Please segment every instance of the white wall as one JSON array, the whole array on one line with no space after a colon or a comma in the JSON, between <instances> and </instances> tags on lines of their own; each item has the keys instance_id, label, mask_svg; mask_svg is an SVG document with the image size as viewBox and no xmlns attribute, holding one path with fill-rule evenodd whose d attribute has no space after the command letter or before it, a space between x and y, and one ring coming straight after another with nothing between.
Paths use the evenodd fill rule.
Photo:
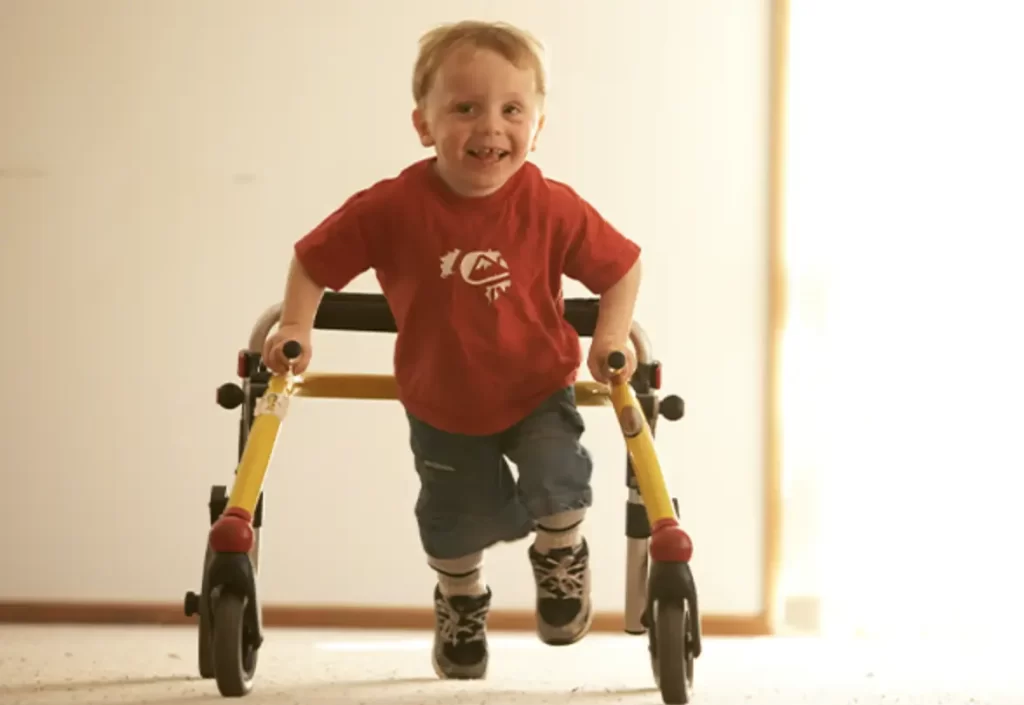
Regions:
<instances>
[{"instance_id":1,"label":"white wall","mask_svg":"<svg viewBox=\"0 0 1024 705\"><path fill-rule=\"evenodd\" d=\"M529 26L551 46L553 78L548 126L536 159L550 176L569 181L644 247L647 273L637 314L665 365L666 392L685 396L691 416L662 432L660 451L697 547L694 560L706 614L759 613L762 565L762 415L766 217L767 2L587 2L521 2L499 14L491 2L268 2L4 0L1 45L0 213L4 385L0 511L0 598L173 601L198 584L209 484L231 482L238 418L213 404L215 386L233 378L235 354L258 315L280 297L291 244L350 193L422 156L410 124L409 76L419 33L437 22L468 17L503 18ZM416 488L401 411L394 404L309 401L293 406L269 478L263 592L267 602L427 605L432 578L420 553L412 512ZM621 610L624 561L623 446L610 413L589 410L589 444L598 459L596 506L590 518L599 609ZM386 337L319 334L315 368L386 373L392 341ZM501 607L528 607L533 589L523 543L491 552L488 573ZM368 275L353 290L376 290Z\"/></svg>"}]
</instances>

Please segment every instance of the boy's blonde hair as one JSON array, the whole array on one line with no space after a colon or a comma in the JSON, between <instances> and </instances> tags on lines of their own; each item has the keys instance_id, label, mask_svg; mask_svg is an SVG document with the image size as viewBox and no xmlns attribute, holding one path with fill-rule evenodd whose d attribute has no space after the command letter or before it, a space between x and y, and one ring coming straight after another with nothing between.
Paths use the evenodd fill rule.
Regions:
<instances>
[{"instance_id":1,"label":"boy's blonde hair","mask_svg":"<svg viewBox=\"0 0 1024 705\"><path fill-rule=\"evenodd\" d=\"M534 72L537 93L543 98L546 94L547 80L543 46L533 35L508 23L468 20L439 26L423 34L419 42L419 52L413 71L412 90L415 103L421 107L430 89L434 78L440 66L452 51L467 46L495 51L518 68Z\"/></svg>"}]
</instances>

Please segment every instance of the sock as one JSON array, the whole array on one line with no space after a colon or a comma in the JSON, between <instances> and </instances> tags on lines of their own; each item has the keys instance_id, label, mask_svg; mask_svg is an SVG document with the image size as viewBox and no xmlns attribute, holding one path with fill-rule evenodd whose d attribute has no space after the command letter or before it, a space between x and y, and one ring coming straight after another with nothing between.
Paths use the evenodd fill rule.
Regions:
<instances>
[{"instance_id":1,"label":"sock","mask_svg":"<svg viewBox=\"0 0 1024 705\"><path fill-rule=\"evenodd\" d=\"M575 547L581 544L582 540L581 525L586 513L585 509L567 511L541 518L537 523L534 547L539 553L545 554L554 549L560 548Z\"/></svg>"},{"instance_id":2,"label":"sock","mask_svg":"<svg viewBox=\"0 0 1024 705\"><path fill-rule=\"evenodd\" d=\"M439 587L441 592L444 596L463 595L473 596L486 594L487 587L483 579L482 570L483 555L482 551L455 559L440 559L428 556L428 563L437 573Z\"/></svg>"}]
</instances>

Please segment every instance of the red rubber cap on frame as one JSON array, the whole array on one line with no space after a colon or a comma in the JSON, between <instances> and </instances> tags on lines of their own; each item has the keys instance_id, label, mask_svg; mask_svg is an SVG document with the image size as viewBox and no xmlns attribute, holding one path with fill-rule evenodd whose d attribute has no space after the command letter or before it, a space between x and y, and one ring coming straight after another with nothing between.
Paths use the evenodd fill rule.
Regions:
<instances>
[{"instance_id":1,"label":"red rubber cap on frame","mask_svg":"<svg viewBox=\"0 0 1024 705\"><path fill-rule=\"evenodd\" d=\"M689 536L679 525L675 518L667 518L658 521L653 525L650 546L650 555L653 560L660 562L689 562L692 556L693 550L692 542Z\"/></svg>"},{"instance_id":2,"label":"red rubber cap on frame","mask_svg":"<svg viewBox=\"0 0 1024 705\"><path fill-rule=\"evenodd\" d=\"M219 553L248 553L254 543L254 531L251 523L252 519L249 513L241 508L234 507L226 510L210 529L209 542L212 549Z\"/></svg>"}]
</instances>

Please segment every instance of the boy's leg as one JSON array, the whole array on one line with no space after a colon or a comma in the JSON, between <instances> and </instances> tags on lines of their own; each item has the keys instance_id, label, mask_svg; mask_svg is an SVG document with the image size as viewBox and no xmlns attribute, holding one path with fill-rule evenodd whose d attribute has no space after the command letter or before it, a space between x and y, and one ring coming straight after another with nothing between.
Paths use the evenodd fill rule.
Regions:
<instances>
[{"instance_id":1,"label":"boy's leg","mask_svg":"<svg viewBox=\"0 0 1024 705\"><path fill-rule=\"evenodd\" d=\"M439 591L444 597L461 596L479 596L487 593L488 589L483 576L483 552L479 551L462 557L451 559L443 559L428 555L428 564L437 574Z\"/></svg>"},{"instance_id":2,"label":"boy's leg","mask_svg":"<svg viewBox=\"0 0 1024 705\"><path fill-rule=\"evenodd\" d=\"M482 574L483 550L495 543L523 537L531 531L530 518L519 503L514 478L502 454L496 437L475 437L444 433L410 416L410 441L420 485L415 511L422 544L429 564L437 572L438 580L433 596L436 623L433 656L434 671L442 678L484 678L488 663L486 621L491 595Z\"/></svg>"},{"instance_id":3,"label":"boy's leg","mask_svg":"<svg viewBox=\"0 0 1024 705\"><path fill-rule=\"evenodd\" d=\"M589 550L580 526L592 501L591 478L593 460L579 441L586 427L576 406L572 387L556 393L529 416L504 435L504 450L519 470L519 490L523 503L536 522L536 537L528 552L537 587L537 612L538 634L543 641L553 646L575 643L589 631L593 619L590 590Z\"/></svg>"},{"instance_id":4,"label":"boy's leg","mask_svg":"<svg viewBox=\"0 0 1024 705\"><path fill-rule=\"evenodd\" d=\"M440 559L428 555L428 562L438 575L438 581L434 589L435 629L432 663L436 674L441 678L464 679L477 679L485 677L489 660L486 635L486 621L490 606L491 593L482 576L482 551L455 559Z\"/></svg>"}]
</instances>

